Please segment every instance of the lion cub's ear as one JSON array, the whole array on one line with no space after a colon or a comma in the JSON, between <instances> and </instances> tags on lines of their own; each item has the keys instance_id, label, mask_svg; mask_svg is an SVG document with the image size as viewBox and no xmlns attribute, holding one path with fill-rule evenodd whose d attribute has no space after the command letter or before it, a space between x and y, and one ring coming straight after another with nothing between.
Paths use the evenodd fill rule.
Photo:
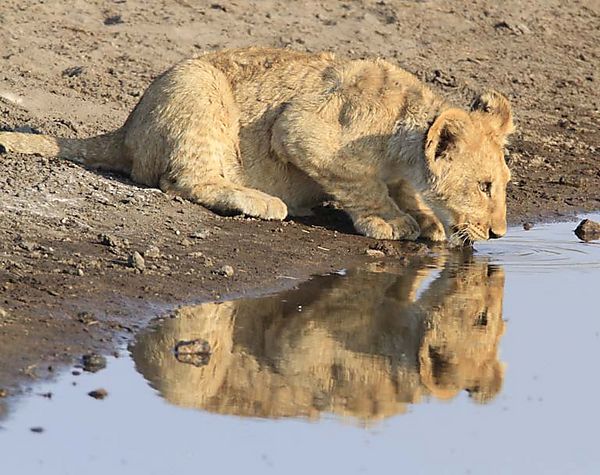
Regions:
<instances>
[{"instance_id":1,"label":"lion cub's ear","mask_svg":"<svg viewBox=\"0 0 600 475\"><path fill-rule=\"evenodd\" d=\"M480 113L487 118L494 132L503 143L506 137L515 130L511 106L507 98L502 94L494 90L490 90L482 94L475 99L471 107L471 111Z\"/></svg>"},{"instance_id":2,"label":"lion cub's ear","mask_svg":"<svg viewBox=\"0 0 600 475\"><path fill-rule=\"evenodd\" d=\"M451 108L445 111L440 114L431 126L427 134L425 149L425 155L430 167L434 171L439 165L440 159L448 157L445 152L458 144L466 135L471 124L471 120L468 114L463 110Z\"/></svg>"}]
</instances>

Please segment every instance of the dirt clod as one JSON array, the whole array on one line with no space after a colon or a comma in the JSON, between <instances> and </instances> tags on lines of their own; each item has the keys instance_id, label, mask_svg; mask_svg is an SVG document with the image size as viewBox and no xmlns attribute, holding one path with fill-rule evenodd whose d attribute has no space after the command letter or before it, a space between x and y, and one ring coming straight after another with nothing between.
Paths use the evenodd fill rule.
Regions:
<instances>
[{"instance_id":1,"label":"dirt clod","mask_svg":"<svg viewBox=\"0 0 600 475\"><path fill-rule=\"evenodd\" d=\"M4 398L8 396L8 391L5 389L0 389L0 398Z\"/></svg>"},{"instance_id":2,"label":"dirt clod","mask_svg":"<svg viewBox=\"0 0 600 475\"><path fill-rule=\"evenodd\" d=\"M587 219L582 220L574 231L574 232L578 238L584 241L589 241L596 240L600 239L600 223Z\"/></svg>"},{"instance_id":3,"label":"dirt clod","mask_svg":"<svg viewBox=\"0 0 600 475\"><path fill-rule=\"evenodd\" d=\"M106 359L103 355L93 354L87 354L82 357L82 362L84 371L90 372L94 373L101 370L105 368L107 364Z\"/></svg>"}]
</instances>

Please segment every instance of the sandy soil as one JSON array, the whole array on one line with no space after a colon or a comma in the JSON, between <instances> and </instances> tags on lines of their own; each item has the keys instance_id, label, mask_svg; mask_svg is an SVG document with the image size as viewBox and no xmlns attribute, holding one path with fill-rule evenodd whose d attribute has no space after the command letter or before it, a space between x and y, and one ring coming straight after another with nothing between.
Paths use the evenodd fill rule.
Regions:
<instances>
[{"instance_id":1,"label":"sandy soil","mask_svg":"<svg viewBox=\"0 0 600 475\"><path fill-rule=\"evenodd\" d=\"M565 216L575 211L600 209L599 56L600 5L595 1L564 2L552 0L495 2L491 1L324 1L64 0L3 0L0 5L0 127L81 138L119 127L152 78L177 61L206 50L247 45L270 45L312 51L329 50L352 58L381 55L416 73L455 103L467 106L477 91L491 86L507 93L514 105L519 128L509 150L514 179L508 193L511 222ZM172 200L156 190L141 188L120 177L92 172L66 162L4 153L0 160L0 388L13 388L18 380L50 375L56 363L69 361L87 351L109 351L151 317L180 302L196 301L289 286L313 273L330 271L362 258L374 241L354 235L345 218L327 210L311 222L268 223L247 219L218 217L193 204ZM392 244L385 249L390 254L426 253L423 244ZM145 256L145 270L134 269L127 261L135 251ZM223 264L233 266L234 276L220 275Z\"/></svg>"}]
</instances>

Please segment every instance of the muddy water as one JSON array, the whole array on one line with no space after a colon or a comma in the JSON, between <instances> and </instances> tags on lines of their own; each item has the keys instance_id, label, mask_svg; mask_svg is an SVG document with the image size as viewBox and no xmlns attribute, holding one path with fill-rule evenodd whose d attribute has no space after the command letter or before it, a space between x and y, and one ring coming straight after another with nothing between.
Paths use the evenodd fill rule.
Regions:
<instances>
[{"instance_id":1,"label":"muddy water","mask_svg":"<svg viewBox=\"0 0 600 475\"><path fill-rule=\"evenodd\" d=\"M600 280L600 244L578 242L572 233L574 222L534 227L530 232L514 228L504 240L479 245L475 253L441 253L413 266L377 263L315 279L285 293L262 298L185 307L139 334L135 342L100 373L75 376L68 371L56 381L35 387L28 396L13 402L8 415L0 423L0 453L2 466L17 474L114 474L200 472L223 473L528 473L597 473L600 457L597 445L600 344L599 284ZM172 352L178 341L197 339L197 355ZM101 386L110 393L104 401L93 400L86 393ZM31 427L43 427L44 433L32 433Z\"/></svg>"}]
</instances>

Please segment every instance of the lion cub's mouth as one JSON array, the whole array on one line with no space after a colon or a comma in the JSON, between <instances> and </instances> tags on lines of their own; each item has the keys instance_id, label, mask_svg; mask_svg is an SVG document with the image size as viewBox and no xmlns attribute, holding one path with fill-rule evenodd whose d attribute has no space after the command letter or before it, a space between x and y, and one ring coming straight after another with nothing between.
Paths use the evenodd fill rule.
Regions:
<instances>
[{"instance_id":1,"label":"lion cub's mouth","mask_svg":"<svg viewBox=\"0 0 600 475\"><path fill-rule=\"evenodd\" d=\"M471 247L475 241L487 240L488 238L478 226L475 226L469 223L463 223L452 226L452 232L448 237L448 242L451 247Z\"/></svg>"}]
</instances>

